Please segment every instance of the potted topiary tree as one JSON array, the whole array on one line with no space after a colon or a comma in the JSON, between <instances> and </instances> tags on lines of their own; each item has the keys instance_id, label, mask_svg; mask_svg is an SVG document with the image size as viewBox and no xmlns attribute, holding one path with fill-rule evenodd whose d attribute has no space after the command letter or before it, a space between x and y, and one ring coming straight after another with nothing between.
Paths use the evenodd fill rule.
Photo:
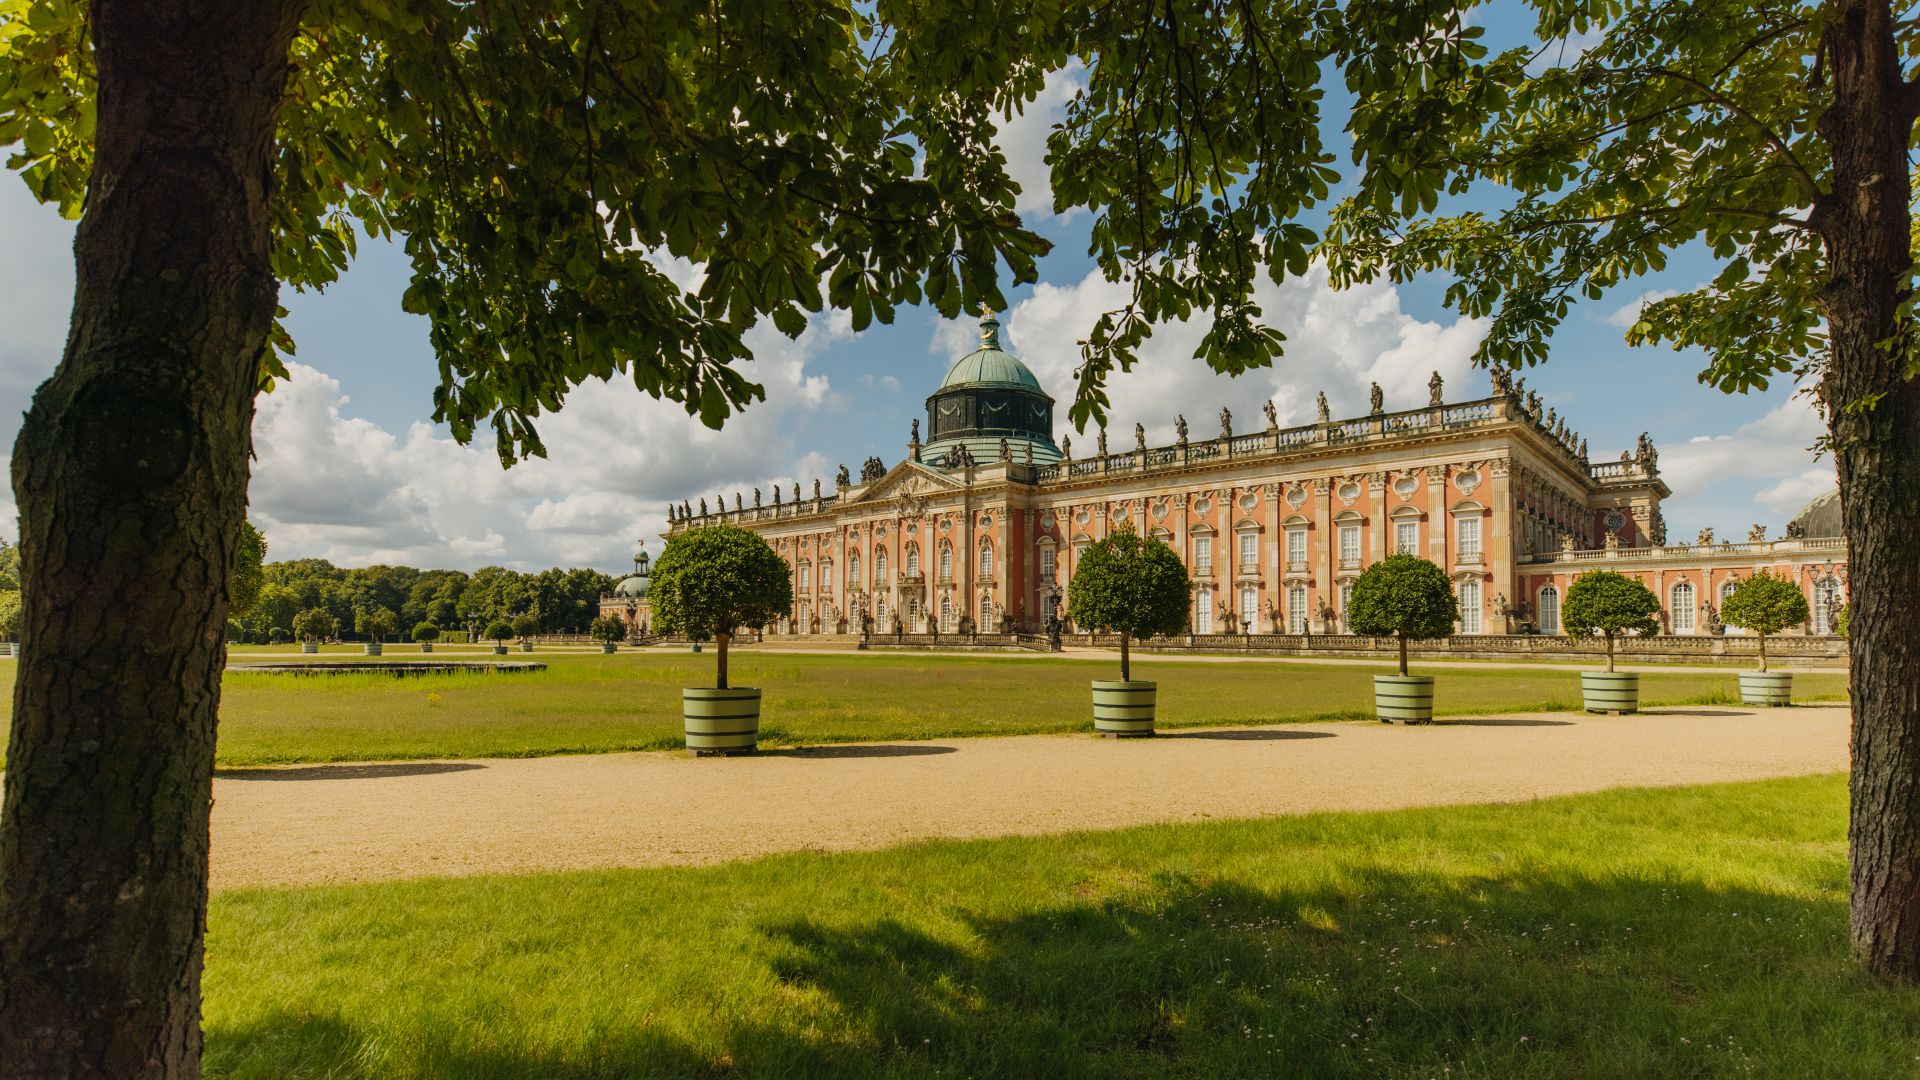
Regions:
<instances>
[{"instance_id":1,"label":"potted topiary tree","mask_svg":"<svg viewBox=\"0 0 1920 1080\"><path fill-rule=\"evenodd\" d=\"M397 625L397 618L391 610L384 607L360 608L355 615L355 631L367 637L364 654L374 656L382 655L382 643L384 638L393 634Z\"/></svg>"},{"instance_id":2,"label":"potted topiary tree","mask_svg":"<svg viewBox=\"0 0 1920 1080\"><path fill-rule=\"evenodd\" d=\"M683 711L687 748L693 755L753 752L757 744L761 697L760 689L728 686L728 647L736 628L762 625L793 606L793 589L788 566L758 534L724 524L690 529L671 538L652 572L650 594L655 628L682 632L695 642L711 636L716 645L717 676L714 688L683 688Z\"/></svg>"},{"instance_id":3,"label":"potted topiary tree","mask_svg":"<svg viewBox=\"0 0 1920 1080\"><path fill-rule=\"evenodd\" d=\"M506 655L508 650L505 642L514 635L513 627L509 622L497 619L488 624L484 632L484 637L494 642L494 655Z\"/></svg>"},{"instance_id":4,"label":"potted topiary tree","mask_svg":"<svg viewBox=\"0 0 1920 1080\"><path fill-rule=\"evenodd\" d=\"M428 621L422 621L413 628L412 636L415 642L419 644L422 653L433 653L434 643L441 637L441 630L435 623Z\"/></svg>"},{"instance_id":5,"label":"potted topiary tree","mask_svg":"<svg viewBox=\"0 0 1920 1080\"><path fill-rule=\"evenodd\" d=\"M1154 735L1157 682L1131 680L1130 645L1133 640L1185 632L1193 586L1178 556L1165 543L1140 537L1129 524L1122 524L1115 532L1086 548L1069 586L1068 611L1076 626L1107 629L1120 634L1120 680L1093 680L1094 732L1110 737L1134 737Z\"/></svg>"},{"instance_id":6,"label":"potted topiary tree","mask_svg":"<svg viewBox=\"0 0 1920 1080\"><path fill-rule=\"evenodd\" d=\"M534 652L533 636L541 630L538 618L530 613L517 616L512 620L511 627L513 634L519 638L522 652Z\"/></svg>"},{"instance_id":7,"label":"potted topiary tree","mask_svg":"<svg viewBox=\"0 0 1920 1080\"><path fill-rule=\"evenodd\" d=\"M1602 636L1606 643L1606 672L1581 672L1584 709L1593 713L1613 712L1623 714L1638 712L1638 673L1620 673L1615 671L1615 638L1627 633L1654 634L1660 629L1657 617L1661 607L1658 598L1638 580L1609 570L1592 570L1577 577L1569 587L1561 608L1561 623L1567 632L1575 636Z\"/></svg>"},{"instance_id":8,"label":"potted topiary tree","mask_svg":"<svg viewBox=\"0 0 1920 1080\"><path fill-rule=\"evenodd\" d=\"M311 608L296 615L291 622L294 635L301 641L301 651L308 654L317 653L321 641L332 638L338 631L337 620L323 608Z\"/></svg>"},{"instance_id":9,"label":"potted topiary tree","mask_svg":"<svg viewBox=\"0 0 1920 1080\"><path fill-rule=\"evenodd\" d=\"M589 635L601 642L601 651L605 654L614 654L617 650L618 642L627 637L627 625L624 620L613 616L600 616L593 620L589 627Z\"/></svg>"},{"instance_id":10,"label":"potted topiary tree","mask_svg":"<svg viewBox=\"0 0 1920 1080\"><path fill-rule=\"evenodd\" d=\"M285 643L289 638L289 631L280 627L272 627L269 631L269 644L278 645Z\"/></svg>"},{"instance_id":11,"label":"potted topiary tree","mask_svg":"<svg viewBox=\"0 0 1920 1080\"><path fill-rule=\"evenodd\" d=\"M1444 571L1438 565L1411 554L1395 554L1371 566L1355 581L1348 607L1348 624L1352 633L1378 637L1389 636L1397 638L1399 674L1374 676L1376 711L1381 722L1418 723L1432 720L1434 678L1408 675L1408 641L1439 639L1452 635L1459 614L1457 601Z\"/></svg>"},{"instance_id":12,"label":"potted topiary tree","mask_svg":"<svg viewBox=\"0 0 1920 1080\"><path fill-rule=\"evenodd\" d=\"M1791 672L1769 672L1765 639L1770 635L1805 622L1810 614L1808 604L1798 585L1789 579L1761 570L1738 584L1724 602L1721 614L1724 623L1751 630L1758 638L1758 672L1741 672L1738 677L1742 703L1750 705L1784 706L1791 703Z\"/></svg>"}]
</instances>

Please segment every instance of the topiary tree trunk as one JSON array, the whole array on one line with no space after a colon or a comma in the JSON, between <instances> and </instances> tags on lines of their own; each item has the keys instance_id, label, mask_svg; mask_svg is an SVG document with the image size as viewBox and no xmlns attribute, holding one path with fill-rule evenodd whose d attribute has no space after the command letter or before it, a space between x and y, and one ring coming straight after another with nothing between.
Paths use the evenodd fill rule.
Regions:
<instances>
[{"instance_id":1,"label":"topiary tree trunk","mask_svg":"<svg viewBox=\"0 0 1920 1080\"><path fill-rule=\"evenodd\" d=\"M733 634L727 631L717 631L714 636L716 645L717 663L717 676L716 685L718 689L729 689L728 672L729 645Z\"/></svg>"}]
</instances>

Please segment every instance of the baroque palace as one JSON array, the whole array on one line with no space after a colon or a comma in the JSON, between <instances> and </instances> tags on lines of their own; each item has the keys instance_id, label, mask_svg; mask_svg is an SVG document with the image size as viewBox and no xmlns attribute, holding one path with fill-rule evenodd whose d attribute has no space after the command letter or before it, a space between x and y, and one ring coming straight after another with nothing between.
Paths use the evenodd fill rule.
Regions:
<instances>
[{"instance_id":1,"label":"baroque palace","mask_svg":"<svg viewBox=\"0 0 1920 1080\"><path fill-rule=\"evenodd\" d=\"M1735 582L1762 567L1800 582L1814 612L1804 632L1828 634L1847 586L1836 496L1817 500L1775 540L1757 525L1744 541L1670 542L1665 530L1657 449L1646 436L1616 459L1591 460L1585 440L1504 371L1495 371L1490 397L1449 402L1435 373L1423 408L1388 412L1376 384L1367 415L1335 419L1322 393L1315 423L1282 429L1267 402L1264 426L1236 431L1232 412L1222 409L1217 432L1193 433L1182 416L1172 445L1150 446L1136 424L1131 445L1110 446L1104 429L1091 452L1075 457L1071 439L1053 440L1055 403L1026 365L1000 347L998 321L986 317L978 349L956 362L927 402L927 442L915 421L906 459L890 467L869 457L856 480L843 465L830 491L734 494L732 506L684 503L670 512L669 533L725 520L761 533L793 567L796 608L769 631L786 634L1039 632L1065 613L1065 589L1086 546L1125 523L1174 547L1193 576L1192 634L1341 634L1352 583L1367 566L1390 553L1413 552L1443 566L1456 585L1463 635L1560 633L1559 602L1573 576L1598 567L1641 578L1662 600L1667 634L1739 633L1718 621L1718 607ZM643 574L621 582L602 608L642 628L647 580Z\"/></svg>"}]
</instances>

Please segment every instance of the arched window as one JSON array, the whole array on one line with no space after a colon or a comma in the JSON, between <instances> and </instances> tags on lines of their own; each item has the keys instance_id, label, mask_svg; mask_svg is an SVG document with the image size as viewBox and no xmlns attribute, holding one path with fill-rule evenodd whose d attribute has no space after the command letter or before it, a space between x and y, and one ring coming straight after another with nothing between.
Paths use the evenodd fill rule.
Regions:
<instances>
[{"instance_id":1,"label":"arched window","mask_svg":"<svg viewBox=\"0 0 1920 1080\"><path fill-rule=\"evenodd\" d=\"M1827 634L1834 633L1838 615L1838 610L1842 603L1838 581L1831 577L1816 581L1814 587L1814 603L1813 608L1814 634Z\"/></svg>"},{"instance_id":2,"label":"arched window","mask_svg":"<svg viewBox=\"0 0 1920 1080\"><path fill-rule=\"evenodd\" d=\"M810 577L811 569L810 564L803 562L799 566L797 572L797 582L798 590L804 592L810 589Z\"/></svg>"},{"instance_id":3,"label":"arched window","mask_svg":"<svg viewBox=\"0 0 1920 1080\"><path fill-rule=\"evenodd\" d=\"M917 544L909 544L906 549L906 573L910 576L918 575L920 571L919 551Z\"/></svg>"},{"instance_id":4,"label":"arched window","mask_svg":"<svg viewBox=\"0 0 1920 1080\"><path fill-rule=\"evenodd\" d=\"M983 541L980 547L979 558L980 575L986 579L991 579L994 571L993 549L991 543Z\"/></svg>"},{"instance_id":5,"label":"arched window","mask_svg":"<svg viewBox=\"0 0 1920 1080\"><path fill-rule=\"evenodd\" d=\"M1041 582L1051 585L1057 581L1058 573L1058 551L1052 543L1042 545L1040 549L1039 574Z\"/></svg>"},{"instance_id":6,"label":"arched window","mask_svg":"<svg viewBox=\"0 0 1920 1080\"><path fill-rule=\"evenodd\" d=\"M1681 581L1673 586L1670 592L1670 621L1673 634L1691 634L1695 627L1695 594L1693 585L1686 581Z\"/></svg>"},{"instance_id":7,"label":"arched window","mask_svg":"<svg viewBox=\"0 0 1920 1080\"><path fill-rule=\"evenodd\" d=\"M874 557L875 586L884 586L888 571L887 549L883 547L875 548Z\"/></svg>"},{"instance_id":8,"label":"arched window","mask_svg":"<svg viewBox=\"0 0 1920 1080\"><path fill-rule=\"evenodd\" d=\"M1348 610L1350 606L1353 588L1353 581L1341 582L1339 589L1339 610L1338 614L1340 633L1352 633L1348 624Z\"/></svg>"},{"instance_id":9,"label":"arched window","mask_svg":"<svg viewBox=\"0 0 1920 1080\"><path fill-rule=\"evenodd\" d=\"M1307 605L1307 589L1302 585L1295 584L1287 589L1287 614L1288 634L1306 634L1308 624Z\"/></svg>"},{"instance_id":10,"label":"arched window","mask_svg":"<svg viewBox=\"0 0 1920 1080\"><path fill-rule=\"evenodd\" d=\"M1723 612L1726 604L1738 587L1739 579L1731 578L1722 584L1720 592L1720 605ZM1727 622L1723 624L1729 628L1734 628L1737 624Z\"/></svg>"},{"instance_id":11,"label":"arched window","mask_svg":"<svg viewBox=\"0 0 1920 1080\"><path fill-rule=\"evenodd\" d=\"M1213 614L1213 598L1210 590L1202 589L1195 594L1194 630L1196 634L1212 634Z\"/></svg>"},{"instance_id":12,"label":"arched window","mask_svg":"<svg viewBox=\"0 0 1920 1080\"><path fill-rule=\"evenodd\" d=\"M884 629L888 627L888 605L885 593L877 594L874 601L874 619L877 629Z\"/></svg>"},{"instance_id":13,"label":"arched window","mask_svg":"<svg viewBox=\"0 0 1920 1080\"><path fill-rule=\"evenodd\" d=\"M953 575L953 554L951 545L943 542L939 551L939 575L942 581L951 580Z\"/></svg>"},{"instance_id":14,"label":"arched window","mask_svg":"<svg viewBox=\"0 0 1920 1080\"><path fill-rule=\"evenodd\" d=\"M955 622L951 597L942 597L940 607L940 625L942 633L952 633L955 629Z\"/></svg>"},{"instance_id":15,"label":"arched window","mask_svg":"<svg viewBox=\"0 0 1920 1080\"><path fill-rule=\"evenodd\" d=\"M1560 632L1559 595L1556 587L1548 584L1539 591L1537 628L1543 633L1556 633Z\"/></svg>"},{"instance_id":16,"label":"arched window","mask_svg":"<svg viewBox=\"0 0 1920 1080\"><path fill-rule=\"evenodd\" d=\"M822 592L832 593L834 584L833 575L833 562L829 559L823 559L820 568L820 583Z\"/></svg>"},{"instance_id":17,"label":"arched window","mask_svg":"<svg viewBox=\"0 0 1920 1080\"><path fill-rule=\"evenodd\" d=\"M848 569L849 579L852 587L858 589L860 582L861 558L856 550L848 554Z\"/></svg>"},{"instance_id":18,"label":"arched window","mask_svg":"<svg viewBox=\"0 0 1920 1080\"><path fill-rule=\"evenodd\" d=\"M1243 634L1257 632L1258 606L1258 590L1251 587L1243 587L1239 594L1239 615Z\"/></svg>"},{"instance_id":19,"label":"arched window","mask_svg":"<svg viewBox=\"0 0 1920 1080\"><path fill-rule=\"evenodd\" d=\"M1481 634L1482 616L1482 591L1479 581L1468 580L1460 583L1457 593L1460 611L1461 634Z\"/></svg>"},{"instance_id":20,"label":"arched window","mask_svg":"<svg viewBox=\"0 0 1920 1080\"><path fill-rule=\"evenodd\" d=\"M919 598L915 597L909 600L908 622L907 631L916 633L923 632L921 605Z\"/></svg>"}]
</instances>

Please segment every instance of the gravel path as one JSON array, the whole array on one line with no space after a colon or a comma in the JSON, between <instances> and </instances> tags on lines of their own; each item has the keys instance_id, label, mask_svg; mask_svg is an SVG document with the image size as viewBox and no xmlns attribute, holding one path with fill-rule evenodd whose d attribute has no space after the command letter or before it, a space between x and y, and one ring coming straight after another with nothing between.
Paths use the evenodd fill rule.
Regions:
<instances>
[{"instance_id":1,"label":"gravel path","mask_svg":"<svg viewBox=\"0 0 1920 1080\"><path fill-rule=\"evenodd\" d=\"M937 838L970 838L1306 812L1521 800L1627 785L1677 785L1830 772L1846 769L1848 716L1844 705L1751 711L1721 706L1656 709L1631 718L1556 714L1457 719L1419 728L1353 723L1175 731L1150 740L1110 741L1087 736L1037 736L829 746L730 759L693 759L671 752L511 760L350 764L221 771L215 782L212 879L215 889L588 868L704 864L786 851L867 849Z\"/></svg>"}]
</instances>

